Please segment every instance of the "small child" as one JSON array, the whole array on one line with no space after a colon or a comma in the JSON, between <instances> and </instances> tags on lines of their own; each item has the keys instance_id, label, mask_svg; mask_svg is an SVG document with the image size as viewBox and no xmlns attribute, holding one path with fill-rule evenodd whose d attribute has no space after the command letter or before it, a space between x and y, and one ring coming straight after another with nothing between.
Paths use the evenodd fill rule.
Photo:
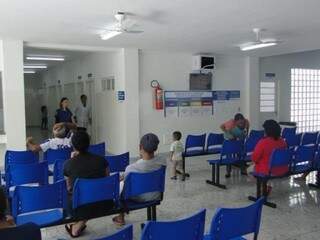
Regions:
<instances>
[{"instance_id":1,"label":"small child","mask_svg":"<svg viewBox=\"0 0 320 240\"><path fill-rule=\"evenodd\" d=\"M171 167L172 173L171 171L172 176L171 179L173 180L177 180L177 172L183 172L182 168L183 152L184 150L183 145L180 140L182 136L181 132L177 131L176 131L172 133L173 141L170 147L170 160L172 164L172 169Z\"/></svg>"}]
</instances>

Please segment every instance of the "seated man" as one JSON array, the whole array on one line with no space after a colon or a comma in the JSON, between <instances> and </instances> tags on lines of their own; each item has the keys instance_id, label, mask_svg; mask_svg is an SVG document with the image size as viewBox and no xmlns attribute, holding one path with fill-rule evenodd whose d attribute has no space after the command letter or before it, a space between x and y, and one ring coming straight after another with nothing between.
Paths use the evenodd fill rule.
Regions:
<instances>
[{"instance_id":1,"label":"seated man","mask_svg":"<svg viewBox=\"0 0 320 240\"><path fill-rule=\"evenodd\" d=\"M142 173L146 173L155 171L161 168L165 164L159 157L155 156L155 151L157 150L159 143L159 138L154 134L150 133L143 136L140 141L140 151L141 159L130 165L126 168L122 182L131 172ZM157 192L149 192L151 193L146 193L136 197L131 200L138 202L145 202L157 200L161 198L161 193ZM113 222L117 225L125 225L124 213L121 214L113 218Z\"/></svg>"},{"instance_id":2,"label":"seated man","mask_svg":"<svg viewBox=\"0 0 320 240\"><path fill-rule=\"evenodd\" d=\"M67 134L68 130L74 130L78 127L75 124L71 123L58 123L53 126L53 134L54 138L49 139L44 143L40 144L34 143L34 141L32 137L28 137L27 140L27 148L32 151L35 152L41 152L41 151L45 152L50 149L57 150L55 149L71 148L71 137L72 133L69 137Z\"/></svg>"}]
</instances>

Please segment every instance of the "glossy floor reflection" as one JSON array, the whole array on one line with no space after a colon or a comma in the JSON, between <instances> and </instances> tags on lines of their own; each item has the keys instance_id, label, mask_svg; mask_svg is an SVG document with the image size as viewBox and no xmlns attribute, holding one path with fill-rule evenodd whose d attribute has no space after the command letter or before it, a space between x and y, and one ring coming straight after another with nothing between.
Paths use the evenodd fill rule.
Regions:
<instances>
[{"instance_id":1,"label":"glossy floor reflection","mask_svg":"<svg viewBox=\"0 0 320 240\"><path fill-rule=\"evenodd\" d=\"M170 180L167 175L165 199L162 204L158 209L158 220L171 219L175 219L192 213L202 208L207 208L206 231L208 231L211 219L216 209L221 206L230 207L244 206L250 204L246 197L250 194L254 194L255 190L255 186L253 182L245 176L241 176L238 171L233 171L232 177L226 181L223 176L222 181L227 184L227 190L218 189L205 183L205 180L210 177L210 169L206 162L207 157L200 157L187 160L187 168L191 175L190 179L184 182ZM268 240L303 240L320 239L320 230L319 191L310 189L304 182L297 182L292 179L286 179L273 182L273 191L270 199L278 204L278 209L272 209L264 206L260 235L259 239ZM112 224L111 216L89 221L87 230L81 239L93 239L104 235L113 233L117 228ZM134 224L134 233L135 239L139 239L140 235L140 225L146 218L146 210L141 210L132 213L126 218L128 223ZM43 230L43 239L70 239L62 226L48 228ZM315 176L311 175L307 181L313 181Z\"/></svg>"}]
</instances>

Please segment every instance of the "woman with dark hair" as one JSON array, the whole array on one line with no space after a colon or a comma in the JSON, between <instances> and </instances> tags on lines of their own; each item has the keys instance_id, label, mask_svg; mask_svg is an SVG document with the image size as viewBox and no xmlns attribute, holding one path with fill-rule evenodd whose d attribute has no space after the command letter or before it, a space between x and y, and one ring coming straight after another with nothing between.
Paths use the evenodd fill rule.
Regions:
<instances>
[{"instance_id":1,"label":"woman with dark hair","mask_svg":"<svg viewBox=\"0 0 320 240\"><path fill-rule=\"evenodd\" d=\"M73 114L69 108L69 102L68 98L64 97L60 100L59 107L60 108L56 110L55 119L55 123L59 123L63 122L70 123L75 123L74 119Z\"/></svg>"},{"instance_id":2,"label":"woman with dark hair","mask_svg":"<svg viewBox=\"0 0 320 240\"><path fill-rule=\"evenodd\" d=\"M71 143L74 149L71 159L66 161L64 165L64 175L66 176L67 186L68 191L70 195L70 201L71 203L73 187L74 183L77 178L101 178L109 176L109 168L108 163L103 157L89 153L88 150L90 143L90 137L86 132L82 131L78 131L73 134L71 139ZM114 201L101 201L83 205L77 208L72 210L72 216L76 222L69 225L64 225L67 231L71 237L76 237L80 236L86 227L86 223L89 219L94 217L98 217L107 212L114 207Z\"/></svg>"}]
</instances>

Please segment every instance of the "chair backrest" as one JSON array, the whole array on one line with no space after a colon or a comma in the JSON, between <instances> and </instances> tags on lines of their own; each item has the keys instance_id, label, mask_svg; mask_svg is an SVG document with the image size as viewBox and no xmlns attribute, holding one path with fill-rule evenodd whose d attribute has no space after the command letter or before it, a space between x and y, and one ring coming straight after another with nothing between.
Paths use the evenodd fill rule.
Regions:
<instances>
[{"instance_id":1,"label":"chair backrest","mask_svg":"<svg viewBox=\"0 0 320 240\"><path fill-rule=\"evenodd\" d=\"M224 141L224 136L223 134L211 133L208 135L207 142L207 149L211 149L210 148L218 145L222 145Z\"/></svg>"},{"instance_id":2,"label":"chair backrest","mask_svg":"<svg viewBox=\"0 0 320 240\"><path fill-rule=\"evenodd\" d=\"M126 168L129 164L129 152L127 152L119 155L115 155L105 156L105 158L107 161L109 165L110 172L124 172Z\"/></svg>"},{"instance_id":3,"label":"chair backrest","mask_svg":"<svg viewBox=\"0 0 320 240\"><path fill-rule=\"evenodd\" d=\"M123 228L115 233L106 237L97 239L95 240L133 240L133 227L132 225L128 225Z\"/></svg>"},{"instance_id":4,"label":"chair backrest","mask_svg":"<svg viewBox=\"0 0 320 240\"><path fill-rule=\"evenodd\" d=\"M123 198L126 199L130 199L130 198L138 196L145 193L155 192L159 192L163 193L165 189L165 172L166 168L167 167L163 166L161 168L155 171L144 173L137 173L131 172L125 179L124 187L123 192Z\"/></svg>"},{"instance_id":5,"label":"chair backrest","mask_svg":"<svg viewBox=\"0 0 320 240\"><path fill-rule=\"evenodd\" d=\"M16 186L25 184L34 183L39 183L40 185L44 185L48 184L48 167L47 162L40 162L42 163L22 164L10 164L8 170L7 168L6 181L6 187L8 188L12 186Z\"/></svg>"},{"instance_id":6,"label":"chair backrest","mask_svg":"<svg viewBox=\"0 0 320 240\"><path fill-rule=\"evenodd\" d=\"M251 137L260 139L264 137L264 130L251 130L249 135L249 139Z\"/></svg>"},{"instance_id":7,"label":"chair backrest","mask_svg":"<svg viewBox=\"0 0 320 240\"><path fill-rule=\"evenodd\" d=\"M286 142L289 149L290 148L295 147L300 145L302 136L301 132L300 134L288 135L285 139Z\"/></svg>"},{"instance_id":8,"label":"chair backrest","mask_svg":"<svg viewBox=\"0 0 320 240\"><path fill-rule=\"evenodd\" d=\"M35 224L31 223L27 223L19 226L1 229L0 230L0 239L6 240L4 239L21 240L31 239L34 240L41 240L41 234L40 227Z\"/></svg>"},{"instance_id":9,"label":"chair backrest","mask_svg":"<svg viewBox=\"0 0 320 240\"><path fill-rule=\"evenodd\" d=\"M239 154L239 157L242 152L243 142L239 140L225 140L222 146L221 157L227 156L228 157L233 156L231 155Z\"/></svg>"},{"instance_id":10,"label":"chair backrest","mask_svg":"<svg viewBox=\"0 0 320 240\"><path fill-rule=\"evenodd\" d=\"M295 152L293 160L294 159L293 163L295 164L303 162L308 162L311 164L312 164L315 158L316 148L316 146L299 146Z\"/></svg>"},{"instance_id":11,"label":"chair backrest","mask_svg":"<svg viewBox=\"0 0 320 240\"><path fill-rule=\"evenodd\" d=\"M73 189L73 207L74 209L81 205L107 200L113 200L116 205L119 201L119 174L115 174L110 176L101 178L89 179L82 179L80 178L75 181Z\"/></svg>"},{"instance_id":12,"label":"chair backrest","mask_svg":"<svg viewBox=\"0 0 320 240\"><path fill-rule=\"evenodd\" d=\"M64 168L64 164L66 160L64 159L57 159L57 161L56 159L54 163L53 178L53 182L56 182L64 179L64 171L63 173Z\"/></svg>"},{"instance_id":13,"label":"chair backrest","mask_svg":"<svg viewBox=\"0 0 320 240\"><path fill-rule=\"evenodd\" d=\"M203 151L205 150L206 134L201 134L203 135L188 135L186 139L185 148L185 152L189 152L187 151L195 149Z\"/></svg>"},{"instance_id":14,"label":"chair backrest","mask_svg":"<svg viewBox=\"0 0 320 240\"><path fill-rule=\"evenodd\" d=\"M42 186L17 186L14 191L12 203L12 213L15 218L20 214L36 211L50 209L54 209L58 208L65 209L67 208L67 195L66 184L64 180L56 183Z\"/></svg>"},{"instance_id":15,"label":"chair backrest","mask_svg":"<svg viewBox=\"0 0 320 240\"><path fill-rule=\"evenodd\" d=\"M48 149L45 153L44 151L43 159L49 163L47 164L54 164L57 159L61 159L66 160L71 158L71 154L72 150L71 148L64 148L62 149Z\"/></svg>"},{"instance_id":16,"label":"chair backrest","mask_svg":"<svg viewBox=\"0 0 320 240\"><path fill-rule=\"evenodd\" d=\"M160 222L154 221L147 222L142 232L141 240L164 240L162 239L171 240L202 240L204 234L205 216L207 210L203 209L198 212L192 216L175 221Z\"/></svg>"},{"instance_id":17,"label":"chair backrest","mask_svg":"<svg viewBox=\"0 0 320 240\"><path fill-rule=\"evenodd\" d=\"M301 145L315 145L317 144L318 132L307 132L303 134L301 142Z\"/></svg>"},{"instance_id":18,"label":"chair backrest","mask_svg":"<svg viewBox=\"0 0 320 240\"><path fill-rule=\"evenodd\" d=\"M288 149L275 149L272 153L270 157L269 168L269 175L272 176L273 176L275 171L278 171L275 169L278 169L282 167L288 169L288 172L292 161L292 151ZM276 176L286 175L288 173L286 172L279 175L277 174Z\"/></svg>"},{"instance_id":19,"label":"chair backrest","mask_svg":"<svg viewBox=\"0 0 320 240\"><path fill-rule=\"evenodd\" d=\"M88 151L89 152L93 154L100 155L98 156L102 156L104 157L106 153L106 146L105 142L101 142L103 143L94 144L90 145Z\"/></svg>"},{"instance_id":20,"label":"chair backrest","mask_svg":"<svg viewBox=\"0 0 320 240\"><path fill-rule=\"evenodd\" d=\"M298 128L294 127L291 127L293 128L284 128L283 127L281 136L284 138L286 138L296 134L296 129Z\"/></svg>"},{"instance_id":21,"label":"chair backrest","mask_svg":"<svg viewBox=\"0 0 320 240\"><path fill-rule=\"evenodd\" d=\"M249 136L245 141L244 146L244 152L245 154L250 153L254 151L255 147L260 140L261 140L260 136L254 135Z\"/></svg>"},{"instance_id":22,"label":"chair backrest","mask_svg":"<svg viewBox=\"0 0 320 240\"><path fill-rule=\"evenodd\" d=\"M256 240L260 229L261 213L262 208L264 200L266 199L262 198L257 201L251 205L246 207L238 208L230 209L232 208L221 208L217 210L212 220L210 230L211 239L220 240L228 240L239 237L249 234L253 233L255 236Z\"/></svg>"},{"instance_id":23,"label":"chair backrest","mask_svg":"<svg viewBox=\"0 0 320 240\"><path fill-rule=\"evenodd\" d=\"M23 164L38 163L39 161L39 154L31 151L17 151L7 150L5 154L5 170L11 164Z\"/></svg>"}]
</instances>

